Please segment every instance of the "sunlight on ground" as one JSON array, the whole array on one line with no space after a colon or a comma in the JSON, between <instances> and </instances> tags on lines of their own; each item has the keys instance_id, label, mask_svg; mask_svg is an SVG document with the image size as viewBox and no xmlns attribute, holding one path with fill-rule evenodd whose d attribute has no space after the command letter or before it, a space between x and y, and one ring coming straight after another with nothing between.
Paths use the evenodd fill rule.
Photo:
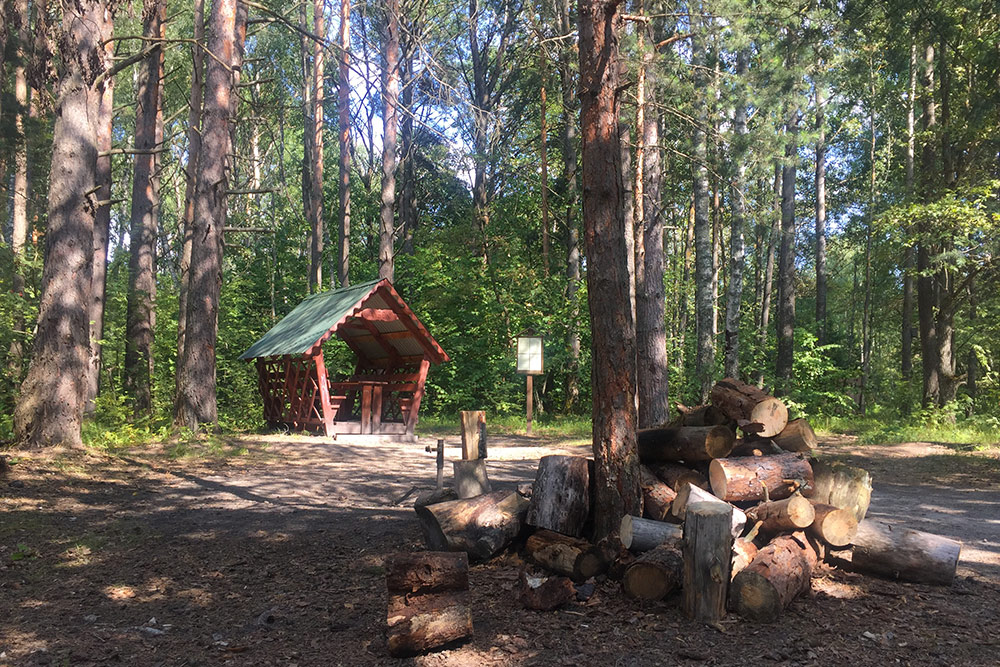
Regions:
<instances>
[{"instance_id":1,"label":"sunlight on ground","mask_svg":"<svg viewBox=\"0 0 1000 667\"><path fill-rule=\"evenodd\" d=\"M104 589L105 595L110 599L117 601L122 601L129 600L135 597L136 593L135 589L130 586L122 585L112 585L114 586L109 586Z\"/></svg>"},{"instance_id":2,"label":"sunlight on ground","mask_svg":"<svg viewBox=\"0 0 1000 667\"><path fill-rule=\"evenodd\" d=\"M854 599L864 597L865 593L861 587L847 583L835 581L827 576L823 578L814 579L812 583L813 592L824 594L831 597L841 599Z\"/></svg>"}]
</instances>

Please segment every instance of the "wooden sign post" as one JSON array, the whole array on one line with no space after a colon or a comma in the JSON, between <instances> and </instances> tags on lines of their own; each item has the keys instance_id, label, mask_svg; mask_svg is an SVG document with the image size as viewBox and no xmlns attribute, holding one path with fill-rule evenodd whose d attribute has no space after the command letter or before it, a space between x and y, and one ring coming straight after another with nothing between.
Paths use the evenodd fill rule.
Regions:
<instances>
[{"instance_id":1,"label":"wooden sign post","mask_svg":"<svg viewBox=\"0 0 1000 667\"><path fill-rule=\"evenodd\" d=\"M526 375L527 408L526 425L526 435L532 436L533 407L533 376L544 373L544 351L543 338L535 335L529 330L522 333L517 339L517 372Z\"/></svg>"}]
</instances>

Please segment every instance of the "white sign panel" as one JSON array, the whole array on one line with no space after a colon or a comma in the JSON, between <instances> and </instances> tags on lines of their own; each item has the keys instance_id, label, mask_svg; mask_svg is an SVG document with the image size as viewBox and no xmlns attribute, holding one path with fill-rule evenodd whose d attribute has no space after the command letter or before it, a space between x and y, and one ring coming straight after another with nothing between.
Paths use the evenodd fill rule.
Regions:
<instances>
[{"instance_id":1,"label":"white sign panel","mask_svg":"<svg viewBox=\"0 0 1000 667\"><path fill-rule=\"evenodd\" d=\"M543 349L543 338L539 337L519 337L517 340L517 372L525 374L541 374L544 372Z\"/></svg>"}]
</instances>

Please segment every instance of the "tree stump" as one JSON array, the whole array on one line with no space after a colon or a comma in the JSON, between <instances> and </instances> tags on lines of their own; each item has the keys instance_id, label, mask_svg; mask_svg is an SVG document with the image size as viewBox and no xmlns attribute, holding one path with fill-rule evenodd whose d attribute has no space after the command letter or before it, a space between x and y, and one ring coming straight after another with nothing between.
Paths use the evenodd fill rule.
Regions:
<instances>
[{"instance_id":1,"label":"tree stump","mask_svg":"<svg viewBox=\"0 0 1000 667\"><path fill-rule=\"evenodd\" d=\"M588 459L582 457L558 455L541 457L532 490L531 501L527 516L527 523L536 527L555 531L569 536L580 537L590 509L590 479Z\"/></svg>"},{"instance_id":2,"label":"tree stump","mask_svg":"<svg viewBox=\"0 0 1000 667\"><path fill-rule=\"evenodd\" d=\"M675 492L679 492L683 486L689 483L707 490L709 486L708 480L702 473L687 466L675 463L663 463L647 464L647 468L662 481L672 488Z\"/></svg>"},{"instance_id":3,"label":"tree stump","mask_svg":"<svg viewBox=\"0 0 1000 667\"><path fill-rule=\"evenodd\" d=\"M644 463L657 463L682 461L708 461L712 459L727 456L731 451L735 441L735 435L732 430L724 426L706 426L702 427L662 427L642 429L637 432L639 459Z\"/></svg>"},{"instance_id":4,"label":"tree stump","mask_svg":"<svg viewBox=\"0 0 1000 667\"><path fill-rule=\"evenodd\" d=\"M872 490L872 478L866 470L837 463L829 464L812 459L811 464L814 476L814 488L810 498L817 502L852 511L858 522L864 520L870 503Z\"/></svg>"},{"instance_id":5,"label":"tree stump","mask_svg":"<svg viewBox=\"0 0 1000 667\"><path fill-rule=\"evenodd\" d=\"M860 522L854 541L852 561L857 569L887 577L911 582L941 585L950 585L954 578L962 546L961 542L940 536L874 520L865 520Z\"/></svg>"},{"instance_id":6,"label":"tree stump","mask_svg":"<svg viewBox=\"0 0 1000 667\"><path fill-rule=\"evenodd\" d=\"M786 499L760 503L747 511L748 520L761 522L763 531L772 534L788 531L799 531L812 525L815 518L815 511L812 504L805 498L800 495L794 495Z\"/></svg>"},{"instance_id":7,"label":"tree stump","mask_svg":"<svg viewBox=\"0 0 1000 667\"><path fill-rule=\"evenodd\" d=\"M487 475L485 459L453 461L455 490L460 499L465 499L490 493L492 489Z\"/></svg>"},{"instance_id":8,"label":"tree stump","mask_svg":"<svg viewBox=\"0 0 1000 667\"><path fill-rule=\"evenodd\" d=\"M624 592L631 598L646 600L661 600L680 585L684 574L683 556L675 545L662 544L638 557L626 570L622 582Z\"/></svg>"},{"instance_id":9,"label":"tree stump","mask_svg":"<svg viewBox=\"0 0 1000 667\"><path fill-rule=\"evenodd\" d=\"M711 390L711 400L713 405L736 422L745 432L754 433L761 437L771 437L780 433L788 423L788 408L778 399L768 395L755 386L746 384L735 379L728 378L719 381Z\"/></svg>"},{"instance_id":10,"label":"tree stump","mask_svg":"<svg viewBox=\"0 0 1000 667\"><path fill-rule=\"evenodd\" d=\"M608 562L601 549L584 540L542 529L532 534L525 543L524 553L527 558L538 565L553 573L571 578L574 581L580 582L602 573L607 568Z\"/></svg>"},{"instance_id":11,"label":"tree stump","mask_svg":"<svg viewBox=\"0 0 1000 667\"><path fill-rule=\"evenodd\" d=\"M624 547L635 553L639 553L651 550L663 544L679 545L683 535L682 529L678 525L626 515L622 517L619 532L619 539Z\"/></svg>"},{"instance_id":12,"label":"tree stump","mask_svg":"<svg viewBox=\"0 0 1000 667\"><path fill-rule=\"evenodd\" d=\"M685 520L687 507L696 502L709 502L720 503L733 509L731 531L734 536L742 534L747 522L747 516L743 511L718 498L711 493L689 483L680 490L672 505L672 513L678 520Z\"/></svg>"},{"instance_id":13,"label":"tree stump","mask_svg":"<svg viewBox=\"0 0 1000 667\"><path fill-rule=\"evenodd\" d=\"M852 511L820 503L813 503L815 514L814 520L808 531L812 535L819 539L825 544L835 548L842 548L852 543L857 533L858 523Z\"/></svg>"},{"instance_id":14,"label":"tree stump","mask_svg":"<svg viewBox=\"0 0 1000 667\"><path fill-rule=\"evenodd\" d=\"M520 532L528 506L528 500L518 492L499 491L476 497L445 502L415 508L428 548L434 550L464 551L475 559L484 560L490 557L510 543Z\"/></svg>"},{"instance_id":15,"label":"tree stump","mask_svg":"<svg viewBox=\"0 0 1000 667\"><path fill-rule=\"evenodd\" d=\"M427 552L414 554L397 554L388 558L386 583L389 596L387 616L389 653L395 657L415 655L472 636L473 630L468 589L468 557L464 554Z\"/></svg>"},{"instance_id":16,"label":"tree stump","mask_svg":"<svg viewBox=\"0 0 1000 667\"><path fill-rule=\"evenodd\" d=\"M782 612L794 598L810 589L812 571L817 561L816 555L803 536L799 534L792 536L778 536L758 552L752 562L733 579L731 598L733 608L743 617L755 622L769 623L777 620Z\"/></svg>"},{"instance_id":17,"label":"tree stump","mask_svg":"<svg viewBox=\"0 0 1000 667\"><path fill-rule=\"evenodd\" d=\"M486 438L486 424L485 411L460 411L463 460L485 459L487 455Z\"/></svg>"},{"instance_id":18,"label":"tree stump","mask_svg":"<svg viewBox=\"0 0 1000 667\"><path fill-rule=\"evenodd\" d=\"M811 496L813 488L813 471L808 461L799 454L789 453L785 454L754 457L739 457L712 460L709 467L709 478L713 494L726 501L753 501L766 499L775 500L789 497L798 489L802 490L803 495Z\"/></svg>"},{"instance_id":19,"label":"tree stump","mask_svg":"<svg viewBox=\"0 0 1000 667\"><path fill-rule=\"evenodd\" d=\"M683 607L686 615L695 620L710 623L717 622L725 616L727 595L732 564L733 535L731 531L732 523L732 508L728 504L712 502L699 502L688 505L684 527L683 567Z\"/></svg>"},{"instance_id":20,"label":"tree stump","mask_svg":"<svg viewBox=\"0 0 1000 667\"><path fill-rule=\"evenodd\" d=\"M675 491L644 466L640 466L640 484L643 500L643 517L658 521L665 521L670 515L671 503L676 496Z\"/></svg>"}]
</instances>

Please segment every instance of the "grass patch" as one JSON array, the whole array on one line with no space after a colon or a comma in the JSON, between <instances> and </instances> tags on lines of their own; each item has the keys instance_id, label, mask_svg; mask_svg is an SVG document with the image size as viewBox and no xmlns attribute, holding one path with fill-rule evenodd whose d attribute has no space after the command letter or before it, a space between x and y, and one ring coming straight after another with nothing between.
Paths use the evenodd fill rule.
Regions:
<instances>
[{"instance_id":1,"label":"grass patch","mask_svg":"<svg viewBox=\"0 0 1000 667\"><path fill-rule=\"evenodd\" d=\"M944 445L959 451L980 451L996 447L1000 444L997 431L977 424L959 421L955 423L939 422L917 423L895 421L890 419L822 417L813 421L812 425L818 435L856 435L860 444L896 444L908 442L925 442Z\"/></svg>"},{"instance_id":2,"label":"grass patch","mask_svg":"<svg viewBox=\"0 0 1000 667\"><path fill-rule=\"evenodd\" d=\"M533 436L558 439L589 439L592 434L592 424L589 418L560 416L552 418L548 416L533 420L532 429ZM422 416L417 429L419 435L430 437L454 437L462 434L458 418L426 417ZM525 416L487 416L487 432L502 435L524 435L526 428Z\"/></svg>"}]
</instances>

